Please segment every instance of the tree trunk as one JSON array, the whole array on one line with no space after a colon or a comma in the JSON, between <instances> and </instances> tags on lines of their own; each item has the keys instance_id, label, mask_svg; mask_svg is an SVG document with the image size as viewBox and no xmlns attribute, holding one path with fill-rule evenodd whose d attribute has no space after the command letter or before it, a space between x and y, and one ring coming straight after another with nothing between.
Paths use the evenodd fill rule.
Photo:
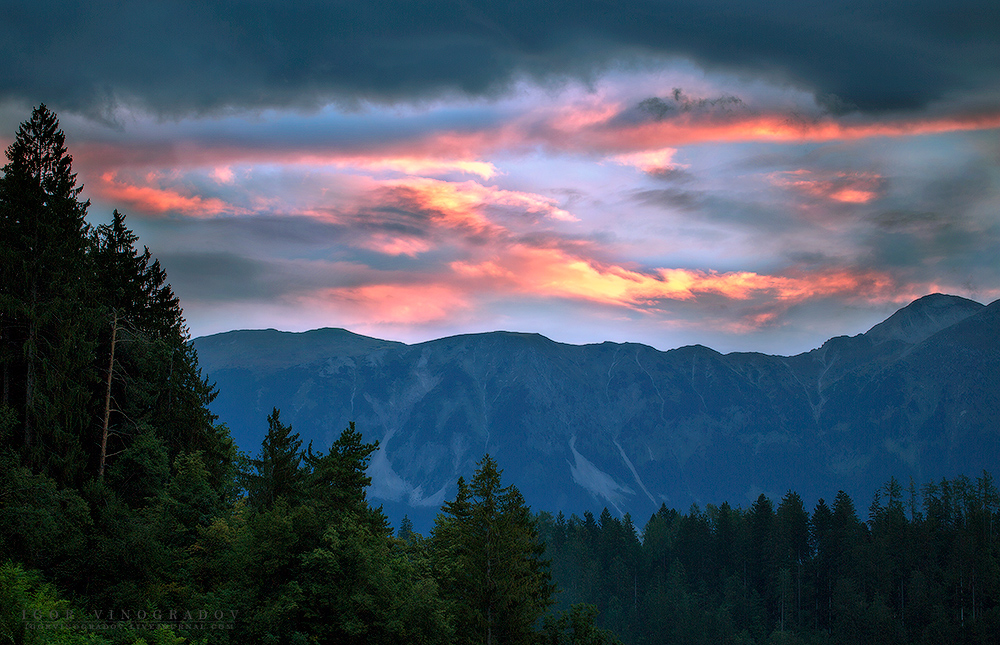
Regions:
<instances>
[{"instance_id":1,"label":"tree trunk","mask_svg":"<svg viewBox=\"0 0 1000 645\"><path fill-rule=\"evenodd\" d=\"M101 441L98 474L99 479L103 478L105 467L107 443L109 424L111 393L117 330L117 310L115 310L113 320L109 365L107 374L105 402Z\"/></svg>"}]
</instances>

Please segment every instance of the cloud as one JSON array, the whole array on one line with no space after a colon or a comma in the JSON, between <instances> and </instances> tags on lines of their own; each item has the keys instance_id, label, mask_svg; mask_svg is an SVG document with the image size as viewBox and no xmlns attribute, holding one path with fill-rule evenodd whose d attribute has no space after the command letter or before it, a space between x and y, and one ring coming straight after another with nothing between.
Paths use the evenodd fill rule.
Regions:
<instances>
[{"instance_id":1,"label":"cloud","mask_svg":"<svg viewBox=\"0 0 1000 645\"><path fill-rule=\"evenodd\" d=\"M670 47L647 47L613 25L594 22L590 6L580 7L581 25L594 24L583 59L559 61L572 47L539 30L536 57L525 57L525 28L485 7L471 20L467 3L458 10L488 35L463 59L452 55L457 23L448 15L435 28L393 43L415 68L434 62L441 76L347 78L338 74L340 40L320 63L311 56L325 37L316 31L314 44L284 43L297 23L285 19L283 35L258 44L279 57L251 67L246 59L222 61L244 85L208 81L214 53L188 48L163 75L163 91L130 85L128 66L52 87L77 105L113 105L113 128L71 113L64 120L76 166L100 217L114 206L132 212L141 239L162 259L194 320L223 320L215 311L240 312L234 324L291 327L334 325L407 335L509 328L565 333L566 340L638 340L664 346L663 329L685 329L681 342L729 335L732 350L770 330L844 333L831 322L831 311L871 312L928 290L988 294L1000 278L994 256L998 243L995 133L1000 126L997 94L971 76L935 85L930 75L910 105L885 101L856 112L858 100L822 94L838 83L818 72L835 70L840 61L791 61L780 38L753 44L742 62L691 54L704 34L678 34ZM266 28L283 12L370 12L370 8L287 8L252 0L245 7ZM179 38L213 24L219 8L212 3L183 10L204 20L200 25L165 25ZM481 83L457 84L447 70L474 62L476 53L496 53L495 66L464 70ZM948 44L935 64L918 58L913 64L958 73L963 55ZM391 60L378 43L358 69L375 70ZM205 56L206 79L181 66L183 55ZM103 99L87 99L80 83L105 78ZM376 36L360 30L350 45L368 46ZM675 10L695 15L706 6L680 2ZM157 32L149 47L175 51ZM590 336L572 338L568 328L588 328ZM393 19L369 14L372 29ZM40 62L15 59L10 72ZM823 25L819 40L842 37ZM420 19L430 8L406 5ZM761 19L765 8L740 9ZM42 78L19 84L28 93ZM401 21L385 33L408 32ZM247 19L226 19L238 31ZM898 90L913 79L893 79ZM639 10L661 11L640 1Z\"/></svg>"},{"instance_id":2,"label":"cloud","mask_svg":"<svg viewBox=\"0 0 1000 645\"><path fill-rule=\"evenodd\" d=\"M505 249L505 254L477 263L457 261L450 265L457 275L471 279L491 292L506 290L536 296L571 298L646 311L670 309L669 301L693 301L706 296L717 296L730 300L767 299L774 302L797 302L813 298L864 292L874 299L890 292L896 284L889 275L870 271L862 273L844 269L810 273L793 271L790 275L768 275L745 271L735 272L665 268L641 271L617 265L603 265L585 257L571 255L558 249L515 246Z\"/></svg>"},{"instance_id":3,"label":"cloud","mask_svg":"<svg viewBox=\"0 0 1000 645\"><path fill-rule=\"evenodd\" d=\"M275 280L275 268L271 263L246 257L233 252L168 252L160 255L161 265L168 267L170 283L183 285L185 301L202 301L223 302L274 298L280 296L286 287L282 280Z\"/></svg>"},{"instance_id":4,"label":"cloud","mask_svg":"<svg viewBox=\"0 0 1000 645\"><path fill-rule=\"evenodd\" d=\"M438 224L451 228L464 229L481 235L495 229L494 219L504 220L513 225L525 219L543 218L566 222L579 221L573 215L559 207L556 199L533 193L501 189L495 186L485 186L474 181L450 182L427 178L412 177L399 180L388 180L379 182L376 198L382 204L392 204L397 210L423 212Z\"/></svg>"},{"instance_id":5,"label":"cloud","mask_svg":"<svg viewBox=\"0 0 1000 645\"><path fill-rule=\"evenodd\" d=\"M611 119L575 133L573 147L580 149L609 150L641 150L709 143L750 142L798 143L858 140L877 137L903 137L969 130L987 130L1000 128L1000 108L984 113L884 119L846 118L825 115L810 117L776 110L718 115L710 114L682 113L666 118L623 123L618 119ZM563 138L553 132L552 140L558 146Z\"/></svg>"},{"instance_id":6,"label":"cloud","mask_svg":"<svg viewBox=\"0 0 1000 645\"><path fill-rule=\"evenodd\" d=\"M248 211L216 198L208 198L197 195L187 195L177 190L147 185L138 185L119 179L115 173L108 172L101 175L99 184L92 189L100 198L117 202L141 212L153 214L176 213L189 216L206 217L228 214L240 214ZM147 180L154 184L158 178L151 176Z\"/></svg>"},{"instance_id":7,"label":"cloud","mask_svg":"<svg viewBox=\"0 0 1000 645\"><path fill-rule=\"evenodd\" d=\"M93 167L142 169L160 167L211 168L211 176L217 183L228 184L234 181L234 166L274 165L363 171L370 173L393 173L409 175L440 176L454 173L478 176L485 180L493 179L499 172L493 163L472 158L455 158L451 149L430 150L424 155L416 154L423 143L408 136L387 143L373 140L341 143L336 141L323 144L315 142L282 141L283 131L268 132L266 124L256 127L248 122L231 134L232 140L216 135L207 136L194 132L177 132L178 139L169 143L147 138L140 129L128 142L86 141L78 147L75 157L78 163ZM323 127L312 122L311 127ZM350 124L340 124L349 129ZM357 148L369 148L363 152Z\"/></svg>"},{"instance_id":8,"label":"cloud","mask_svg":"<svg viewBox=\"0 0 1000 645\"><path fill-rule=\"evenodd\" d=\"M791 189L803 195L816 199L851 204L864 204L877 199L885 192L885 179L874 172L839 172L824 176L818 176L810 170L799 169L790 171L784 171L770 174L769 179L776 185Z\"/></svg>"},{"instance_id":9,"label":"cloud","mask_svg":"<svg viewBox=\"0 0 1000 645\"><path fill-rule=\"evenodd\" d=\"M638 152L616 155L611 159L620 164L635 167L649 174L665 178L682 172L686 165L674 163L673 158L677 152L677 148L664 148L657 150L647 150Z\"/></svg>"},{"instance_id":10,"label":"cloud","mask_svg":"<svg viewBox=\"0 0 1000 645\"><path fill-rule=\"evenodd\" d=\"M432 249L432 244L427 240L412 236L398 235L391 235L383 233L376 233L359 243L361 247L367 248L382 254L391 255L403 255L415 257Z\"/></svg>"},{"instance_id":11,"label":"cloud","mask_svg":"<svg viewBox=\"0 0 1000 645\"><path fill-rule=\"evenodd\" d=\"M301 297L300 303L310 308L318 307L337 312L338 318L354 323L363 323L369 325L386 325L399 324L419 326L423 324L455 319L457 311L468 308L466 296L449 284L371 284L363 286L320 290Z\"/></svg>"},{"instance_id":12,"label":"cloud","mask_svg":"<svg viewBox=\"0 0 1000 645\"><path fill-rule=\"evenodd\" d=\"M437 175L453 172L458 172L477 175L483 179L488 180L494 177L498 171L492 163L472 160L457 160L409 157L388 158L368 157L370 158L348 157L341 159L331 159L327 163L339 167L355 168L373 171L391 170L411 175ZM303 159L302 163L322 164L324 160L314 159Z\"/></svg>"},{"instance_id":13,"label":"cloud","mask_svg":"<svg viewBox=\"0 0 1000 645\"><path fill-rule=\"evenodd\" d=\"M301 4L266 0L240 2L171 0L155 4L92 0L84 5L53 0L38 0L30 5L4 0L0 53L7 69L0 82L0 98L48 102L58 109L74 109L114 120L122 102L170 116L277 108L315 109L332 101L346 106L427 100L453 95L497 96L525 77L555 84L568 77L589 80L618 64L649 65L688 59L704 69L756 75L805 88L829 108L874 111L918 109L948 97L998 86L997 43L1000 39L1000 8L988 0L924 0L888 6L854 0L826 3L679 0L669 3L647 0L614 5L559 1L513 4L471 0L454 5L420 4L398 0L378 4L339 2Z\"/></svg>"},{"instance_id":14,"label":"cloud","mask_svg":"<svg viewBox=\"0 0 1000 645\"><path fill-rule=\"evenodd\" d=\"M673 209L693 211L701 207L705 201L705 195L697 191L684 190L676 188L665 188L661 189L643 190L634 193L634 198L641 203L658 205Z\"/></svg>"},{"instance_id":15,"label":"cloud","mask_svg":"<svg viewBox=\"0 0 1000 645\"><path fill-rule=\"evenodd\" d=\"M726 94L713 98L693 98L689 96L680 88L674 88L669 98L651 97L640 102L634 109L636 113L642 113L636 120L645 120L650 117L654 120L659 121L678 114L688 113L726 115L736 112L748 112L748 106L737 96ZM619 116L620 119L630 120L627 113Z\"/></svg>"},{"instance_id":16,"label":"cloud","mask_svg":"<svg viewBox=\"0 0 1000 645\"><path fill-rule=\"evenodd\" d=\"M638 98L633 94L656 82L655 75L637 73L601 83L591 92L571 84L555 92L527 86L518 97L496 104L465 105L460 111L444 103L411 110L372 109L347 115L328 110L312 115L279 114L265 120L243 117L162 122L142 117L128 133L90 128L82 142L74 145L74 155L88 182L107 173L128 174L174 170L200 172L217 187L242 185L250 171L264 167L370 177L421 177L448 180L472 177L497 183L508 170L500 169L540 153L555 157L608 161L638 168L651 177L679 183L691 181L690 148L694 146L756 143L786 145L856 142L1000 128L1000 108L994 106L975 111L945 111L915 115L832 115L799 103L800 96L771 95L775 88L748 87L740 98L708 89L684 93L675 89L676 98ZM656 111L645 107L653 100L680 107Z\"/></svg>"}]
</instances>

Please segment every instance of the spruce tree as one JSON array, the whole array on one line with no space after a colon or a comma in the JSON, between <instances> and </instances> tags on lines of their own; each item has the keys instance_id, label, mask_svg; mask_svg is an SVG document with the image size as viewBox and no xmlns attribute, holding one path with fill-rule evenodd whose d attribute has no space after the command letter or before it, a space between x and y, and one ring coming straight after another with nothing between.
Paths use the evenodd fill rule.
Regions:
<instances>
[{"instance_id":1,"label":"spruce tree","mask_svg":"<svg viewBox=\"0 0 1000 645\"><path fill-rule=\"evenodd\" d=\"M231 458L232 444L213 424L214 419L207 407L215 395L214 388L201 379L196 355L188 340L181 308L158 261L152 259L148 248L136 249L137 236L125 224L125 215L115 210L111 223L98 226L90 241L94 285L92 293L100 312L95 368L102 374L99 390L92 398L92 417L99 420L90 443L95 449L91 461L98 476L102 476L109 460L127 449L142 432L152 429L164 443L171 463L181 452L203 451L215 487L219 485L221 464Z\"/></svg>"},{"instance_id":2,"label":"spruce tree","mask_svg":"<svg viewBox=\"0 0 1000 645\"><path fill-rule=\"evenodd\" d=\"M534 518L519 491L513 486L501 487L501 471L491 456L487 455L477 464L478 469L470 485L460 479L458 494L454 502L446 503L435 524L433 540L439 563L438 572L443 595L455 605L457 633L469 642L490 645L498 643L531 643L535 637L534 626L550 604L554 586L550 584L549 563L543 558L544 546L539 537Z\"/></svg>"},{"instance_id":3,"label":"spruce tree","mask_svg":"<svg viewBox=\"0 0 1000 645\"><path fill-rule=\"evenodd\" d=\"M362 434L356 430L355 423L351 422L326 453L313 453L311 441L303 457L309 473L305 478L305 485L309 498L326 513L340 514L351 513L357 516L364 516L374 521L379 531L385 530L384 516L380 512L373 513L367 502L365 489L370 485L371 479L366 473L371 454L378 449L378 441L368 444L363 442Z\"/></svg>"},{"instance_id":4,"label":"spruce tree","mask_svg":"<svg viewBox=\"0 0 1000 645\"><path fill-rule=\"evenodd\" d=\"M16 441L27 464L46 471L65 484L78 479L83 471L83 434L88 422L88 397L96 376L92 367L94 310L87 293L89 287L86 212L90 202L79 200L80 190L56 115L41 104L21 126L6 153L8 159L0 181L0 347L3 380L0 403L16 412L18 429Z\"/></svg>"},{"instance_id":5,"label":"spruce tree","mask_svg":"<svg viewBox=\"0 0 1000 645\"><path fill-rule=\"evenodd\" d=\"M301 444L298 433L292 433L291 426L283 424L280 420L280 411L274 407L267 419L269 426L257 458L251 460L251 465L257 470L256 474L247 475L247 488L251 505L262 510L271 508L280 497L292 504L298 503L303 494L304 471L299 468L302 459Z\"/></svg>"}]
</instances>

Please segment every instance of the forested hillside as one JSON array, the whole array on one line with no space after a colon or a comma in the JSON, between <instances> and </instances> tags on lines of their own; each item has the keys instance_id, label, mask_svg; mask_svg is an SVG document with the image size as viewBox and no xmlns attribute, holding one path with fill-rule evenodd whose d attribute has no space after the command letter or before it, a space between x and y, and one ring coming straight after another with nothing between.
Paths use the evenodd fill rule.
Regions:
<instances>
[{"instance_id":1,"label":"forested hillside","mask_svg":"<svg viewBox=\"0 0 1000 645\"><path fill-rule=\"evenodd\" d=\"M559 607L582 602L595 604L601 612L599 624L615 631L625 643L932 643L993 642L1000 631L1000 522L998 492L990 473L971 479L964 477L917 486L911 481L907 487L892 479L874 493L866 512L841 490L830 504L821 499L810 514L797 493L790 491L779 501L762 495L746 510L725 504L691 508L686 514L663 507L638 531L629 516L619 521L606 510L596 519L588 512L582 518L542 513L538 523L552 561L553 578L560 588Z\"/></svg>"},{"instance_id":2,"label":"forested hillside","mask_svg":"<svg viewBox=\"0 0 1000 645\"><path fill-rule=\"evenodd\" d=\"M0 180L0 579L0 643L386 643L599 645L625 643L864 643L992 642L1000 626L998 498L989 474L905 489L893 480L877 493L864 522L845 493L807 513L798 495L789 492L777 506L763 494L747 511L724 504L682 514L663 506L638 533L630 517L534 515L517 488L502 482L502 464L485 454L470 480L458 479L455 498L444 503L428 536L418 535L406 519L396 531L368 498L368 467L376 449L351 422L327 445L306 444L275 408L259 422L268 429L254 455L243 455L207 408L216 391L202 376L178 303L161 268L116 211L109 224L91 228L56 116L41 105L17 133Z\"/></svg>"}]
</instances>

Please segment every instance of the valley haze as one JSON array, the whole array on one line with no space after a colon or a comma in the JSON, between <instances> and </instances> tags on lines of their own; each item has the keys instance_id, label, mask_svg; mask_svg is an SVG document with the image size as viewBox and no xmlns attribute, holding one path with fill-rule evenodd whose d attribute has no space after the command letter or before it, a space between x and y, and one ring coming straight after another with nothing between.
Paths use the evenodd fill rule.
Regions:
<instances>
[{"instance_id":1,"label":"valley haze","mask_svg":"<svg viewBox=\"0 0 1000 645\"><path fill-rule=\"evenodd\" d=\"M916 300L862 335L833 337L817 349L793 356L718 352L698 344L663 352L638 343L561 344L537 334L498 332L454 336L412 345L362 336L342 329L321 329L300 333L260 330L235 331L194 339L204 373L221 391L212 406L243 451L256 455L273 406L313 449L325 450L352 420L368 441L380 441L368 470L372 502L383 505L394 526L406 514L426 533L443 500L454 498L458 476L470 477L483 454L490 453L535 511L629 514L640 527L661 504L683 511L692 505L729 503L747 508L762 492L775 500L794 489L811 505L844 489L861 509L867 506L872 492L894 476L903 486L995 469L1000 438L1000 300L987 305L956 296L934 294Z\"/></svg>"}]
</instances>

